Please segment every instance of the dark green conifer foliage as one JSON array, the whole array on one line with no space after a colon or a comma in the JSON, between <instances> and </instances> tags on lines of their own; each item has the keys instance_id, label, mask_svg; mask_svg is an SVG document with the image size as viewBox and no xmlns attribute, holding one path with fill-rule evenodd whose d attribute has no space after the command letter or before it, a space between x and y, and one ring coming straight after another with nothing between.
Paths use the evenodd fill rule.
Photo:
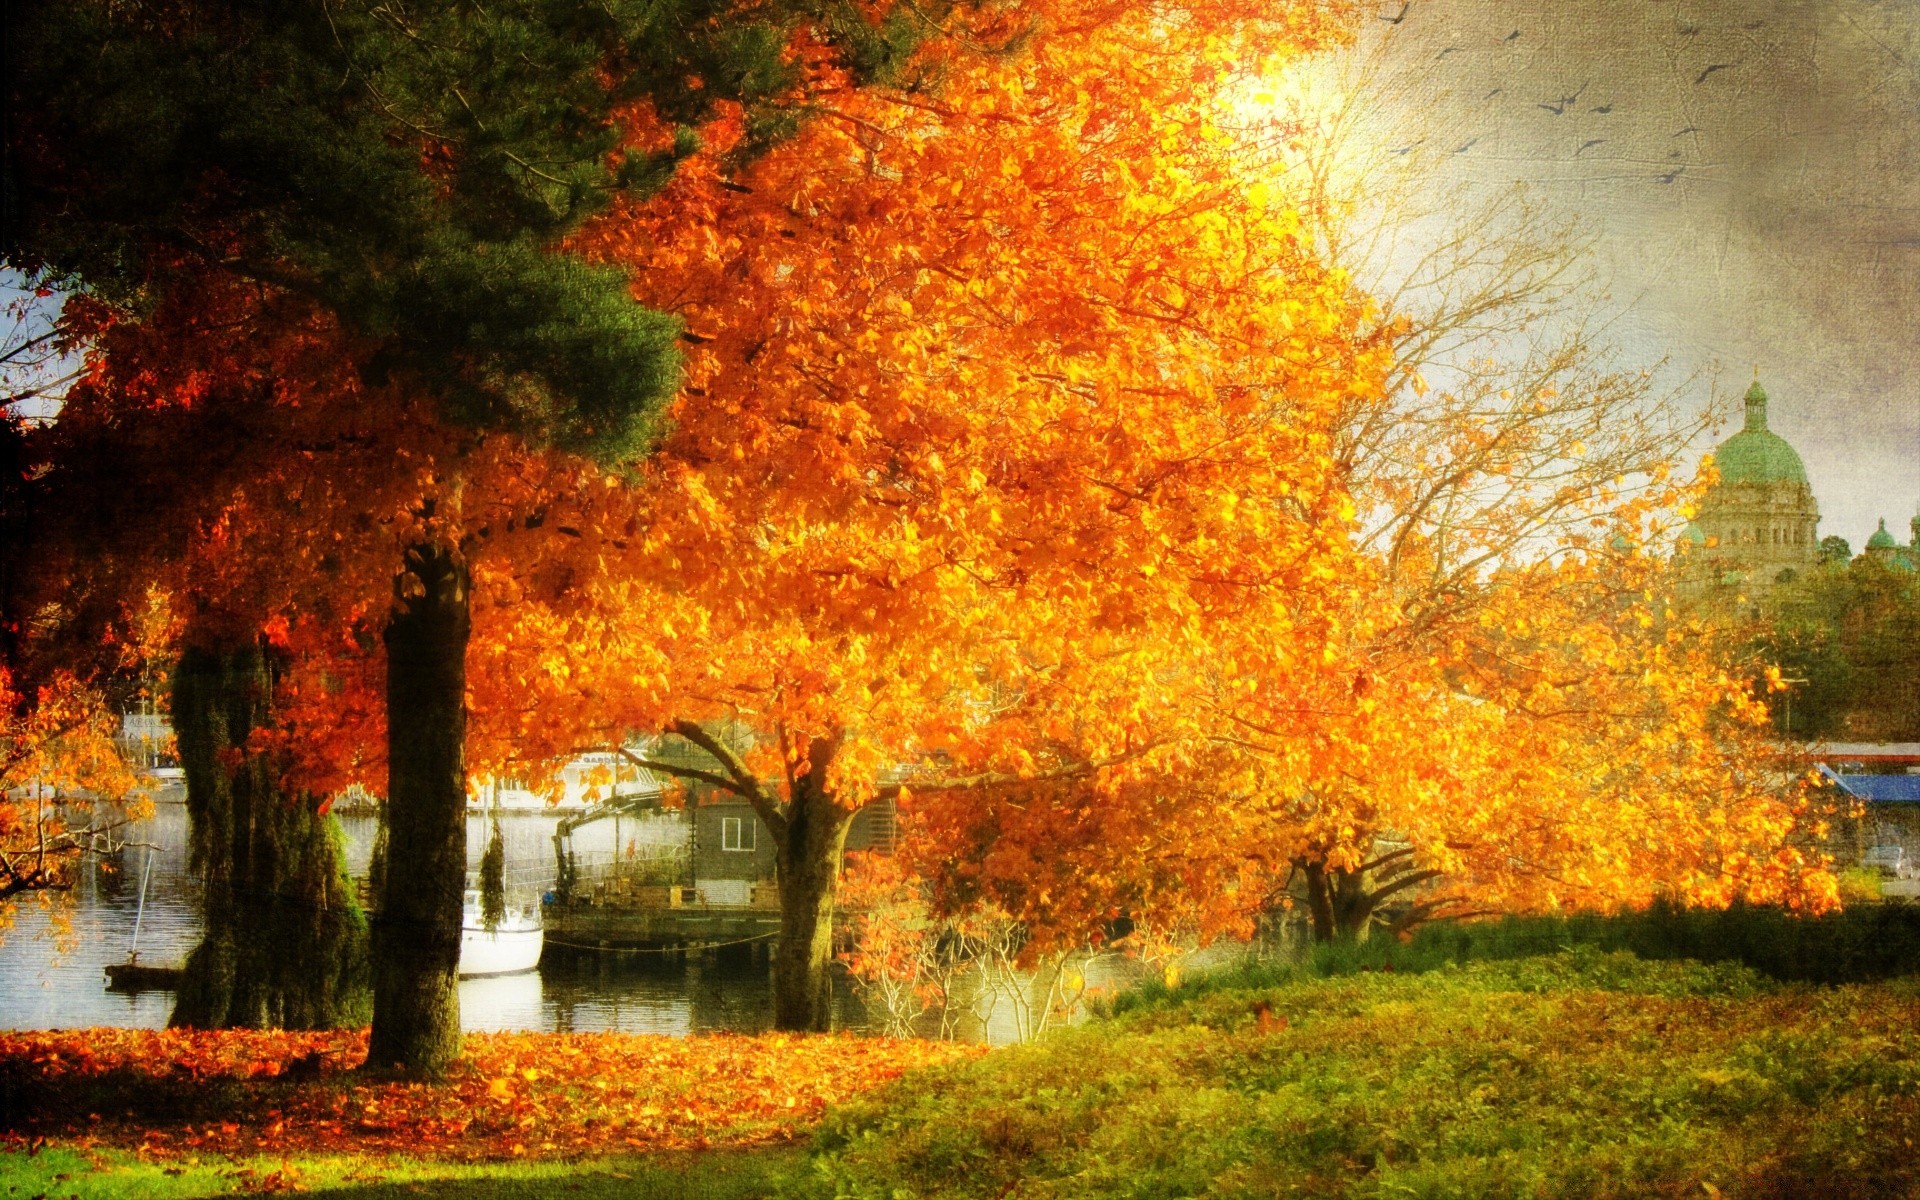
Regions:
<instances>
[{"instance_id":1,"label":"dark green conifer foliage","mask_svg":"<svg viewBox=\"0 0 1920 1200\"><path fill-rule=\"evenodd\" d=\"M892 77L947 5L902 4L876 23L855 0L100 0L11 0L4 63L8 113L0 259L52 285L89 292L134 318L216 270L314 300L336 315L367 361L366 373L435 399L449 422L622 463L647 451L677 379L677 319L634 303L624 275L554 251L562 238L618 195L652 192L697 145L692 127L724 100L744 106L747 156L791 131L810 98L787 49L802 24L863 81ZM386 634L391 690L418 701L389 711L389 850L374 963L373 1065L433 1075L458 1053L455 976L465 851L462 681L467 623L465 585L460 546L438 544L408 547L395 570L428 585L424 604L400 604ZM622 148L619 112L642 101L678 129L671 146L643 155ZM216 784L214 795L194 801L209 846L236 837ZM318 827L290 815L275 836L313 842L286 855L321 854ZM342 963L308 967L330 978ZM238 677L211 671L207 686Z\"/></svg>"},{"instance_id":2,"label":"dark green conifer foliage","mask_svg":"<svg viewBox=\"0 0 1920 1200\"><path fill-rule=\"evenodd\" d=\"M406 371L442 396L453 419L615 459L641 453L675 378L675 319L632 303L623 275L547 251L619 192L644 193L661 186L696 143L691 127L723 99L745 105L748 154L788 131L806 100L784 51L794 26L805 21L864 78L892 74L926 30L929 10L907 5L875 24L848 0L507 0L481 5L459 0L122 0L51 0L13 5L6 61L11 113L2 254L7 262L138 311L156 292L209 265L317 298L380 348L380 369ZM682 128L674 148L646 155L621 148L617 110L639 100Z\"/></svg>"}]
</instances>

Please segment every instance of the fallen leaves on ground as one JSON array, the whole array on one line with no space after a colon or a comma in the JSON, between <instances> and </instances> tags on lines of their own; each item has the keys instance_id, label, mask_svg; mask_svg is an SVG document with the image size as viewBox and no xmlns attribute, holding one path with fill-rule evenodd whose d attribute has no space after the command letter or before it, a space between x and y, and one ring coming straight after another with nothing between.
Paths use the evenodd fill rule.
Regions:
<instances>
[{"instance_id":1,"label":"fallen leaves on ground","mask_svg":"<svg viewBox=\"0 0 1920 1200\"><path fill-rule=\"evenodd\" d=\"M621 1034L471 1034L464 1060L444 1081L429 1083L378 1079L353 1072L366 1057L366 1032L84 1030L0 1033L0 1085L10 1101L0 1148L23 1149L43 1139L84 1147L109 1146L159 1155L268 1154L301 1151L393 1152L467 1159L570 1156L763 1144L792 1139L807 1129L827 1107L898 1077L905 1071L982 1053L979 1047L921 1041L844 1036L710 1035L683 1039Z\"/></svg>"}]
</instances>

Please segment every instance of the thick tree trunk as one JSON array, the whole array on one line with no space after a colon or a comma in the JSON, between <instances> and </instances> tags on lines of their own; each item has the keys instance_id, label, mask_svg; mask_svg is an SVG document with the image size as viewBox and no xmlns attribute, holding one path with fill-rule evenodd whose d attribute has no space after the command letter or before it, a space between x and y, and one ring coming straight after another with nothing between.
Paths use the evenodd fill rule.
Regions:
<instances>
[{"instance_id":1,"label":"thick tree trunk","mask_svg":"<svg viewBox=\"0 0 1920 1200\"><path fill-rule=\"evenodd\" d=\"M1366 871L1335 867L1330 873L1333 889L1332 904L1337 935L1343 940L1356 941L1364 939L1370 931L1378 896L1367 886Z\"/></svg>"},{"instance_id":2,"label":"thick tree trunk","mask_svg":"<svg viewBox=\"0 0 1920 1200\"><path fill-rule=\"evenodd\" d=\"M416 546L407 553L407 570L396 580L399 602L386 630L389 781L387 805L387 862L374 942L374 1009L367 1067L429 1077L440 1075L457 1058L461 1042L457 982L466 869L465 660L470 631L468 571L453 550L438 546Z\"/></svg>"},{"instance_id":3,"label":"thick tree trunk","mask_svg":"<svg viewBox=\"0 0 1920 1200\"><path fill-rule=\"evenodd\" d=\"M825 1032L831 1028L831 986L832 938L838 878L852 813L842 811L826 788L826 774L838 741L823 741L814 744L807 772L793 781L783 837L778 841L776 856L781 907L781 926L774 967L775 1027L782 1030Z\"/></svg>"},{"instance_id":4,"label":"thick tree trunk","mask_svg":"<svg viewBox=\"0 0 1920 1200\"><path fill-rule=\"evenodd\" d=\"M186 780L193 867L205 882L203 940L189 957L170 1021L171 1026L311 1029L361 1025L368 1015L368 933L365 919L352 898L335 820L321 813L315 797L283 789L281 757L247 749L250 734L269 722L274 679L269 658L258 643L220 649L188 648L177 669L171 710Z\"/></svg>"},{"instance_id":5,"label":"thick tree trunk","mask_svg":"<svg viewBox=\"0 0 1920 1200\"><path fill-rule=\"evenodd\" d=\"M1335 924L1325 863L1317 861L1306 861L1299 864L1306 880L1309 917L1314 941L1318 943L1333 942L1335 935Z\"/></svg>"},{"instance_id":6,"label":"thick tree trunk","mask_svg":"<svg viewBox=\"0 0 1920 1200\"><path fill-rule=\"evenodd\" d=\"M1307 882L1309 914L1315 942L1358 941L1368 933L1377 897L1366 887L1364 871L1329 866L1323 861L1301 861L1300 866Z\"/></svg>"}]
</instances>

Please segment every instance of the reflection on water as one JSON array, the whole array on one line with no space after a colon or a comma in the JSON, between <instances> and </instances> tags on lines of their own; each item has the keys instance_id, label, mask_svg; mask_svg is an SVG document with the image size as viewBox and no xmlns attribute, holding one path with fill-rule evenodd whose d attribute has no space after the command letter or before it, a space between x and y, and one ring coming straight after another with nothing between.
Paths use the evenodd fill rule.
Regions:
<instances>
[{"instance_id":1,"label":"reflection on water","mask_svg":"<svg viewBox=\"0 0 1920 1200\"><path fill-rule=\"evenodd\" d=\"M754 962L750 954L724 952L677 961L660 954L573 952L550 948L537 975L468 980L462 983L463 1019L473 1029L537 1029L562 1032L613 1030L681 1036L712 1031L758 1032L771 1028L772 992L768 965ZM835 995L835 1020L842 1028L864 1025L865 1013L853 996L840 990Z\"/></svg>"},{"instance_id":2,"label":"reflection on water","mask_svg":"<svg viewBox=\"0 0 1920 1200\"><path fill-rule=\"evenodd\" d=\"M30 897L15 904L15 920L0 942L0 1028L164 1027L174 1000L170 992L112 993L105 990L103 967L128 959L143 878L148 888L137 941L140 962L166 966L181 963L199 938L198 889L187 870L187 820L177 794L155 805L154 815L131 830L128 841L156 846L151 855L138 845L80 869L73 892L55 902L57 910ZM462 1025L468 1030L617 1031L678 1035L711 1030L758 1031L771 1025L771 989L767 966L746 954L686 960L654 953L563 954L551 948L538 973L461 981ZM551 862L554 816L512 813L501 820L509 865L531 888ZM362 817L343 819L350 872L363 874L371 852L376 821ZM858 1003L844 993L836 998L836 1019L847 1026L865 1021ZM484 848L484 826L476 819L469 827L469 855L474 867ZM611 851L617 834L608 827L602 836Z\"/></svg>"},{"instance_id":3,"label":"reflection on water","mask_svg":"<svg viewBox=\"0 0 1920 1200\"><path fill-rule=\"evenodd\" d=\"M173 1003L171 993L114 994L104 991L103 966L126 960L130 949L143 878L148 889L139 934L140 961L155 964L179 963L198 940L199 922L194 882L186 875L186 824L183 806L161 802L152 817L129 830L128 841L157 845L149 862L148 850L137 845L77 870L74 890L65 896L20 898L15 904L14 921L0 944L0 1024L16 1028L55 1028L100 1025L149 1028L164 1025Z\"/></svg>"}]
</instances>

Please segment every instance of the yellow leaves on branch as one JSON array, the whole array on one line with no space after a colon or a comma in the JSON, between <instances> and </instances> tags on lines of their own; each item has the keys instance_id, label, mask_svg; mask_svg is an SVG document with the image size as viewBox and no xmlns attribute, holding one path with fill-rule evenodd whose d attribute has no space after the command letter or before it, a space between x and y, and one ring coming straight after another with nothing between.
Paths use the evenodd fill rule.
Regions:
<instances>
[{"instance_id":1,"label":"yellow leaves on branch","mask_svg":"<svg viewBox=\"0 0 1920 1200\"><path fill-rule=\"evenodd\" d=\"M139 812L146 799L134 793L135 780L113 741L119 723L99 693L62 672L24 696L16 690L11 672L0 666L0 902L24 892L52 892L69 886L71 864L86 852L111 842L114 830ZM73 824L76 800L85 815L80 824Z\"/></svg>"},{"instance_id":2,"label":"yellow leaves on branch","mask_svg":"<svg viewBox=\"0 0 1920 1200\"><path fill-rule=\"evenodd\" d=\"M1157 725L1182 719L1175 686L1143 690L1142 680L1190 677L1209 630L1235 620L1266 662L1292 653L1285 631L1326 622L1347 577L1342 484L1331 447L1338 414L1380 388L1384 351L1362 336L1364 300L1297 235L1278 167L1279 120L1249 131L1223 85L1340 34L1338 6L1204 2L1149 9L1117 4L1028 4L1036 35L1020 55L944 54L939 90L841 94L792 141L735 173L715 154L690 159L659 198L601 221L576 240L583 253L630 267L642 301L675 308L698 331L669 437L640 490L647 544L617 560L601 616L572 614L568 644L600 645L624 621L671 625L665 689L626 682L660 677L616 652L594 655L572 681L640 728L674 717L740 715L765 728L847 732L847 762L885 765L936 749L977 766L1022 772L1066 752L1101 758L1166 735ZM1049 745L1042 729L1073 729L1075 746Z\"/></svg>"}]
</instances>

